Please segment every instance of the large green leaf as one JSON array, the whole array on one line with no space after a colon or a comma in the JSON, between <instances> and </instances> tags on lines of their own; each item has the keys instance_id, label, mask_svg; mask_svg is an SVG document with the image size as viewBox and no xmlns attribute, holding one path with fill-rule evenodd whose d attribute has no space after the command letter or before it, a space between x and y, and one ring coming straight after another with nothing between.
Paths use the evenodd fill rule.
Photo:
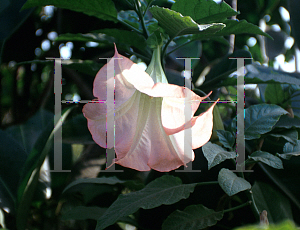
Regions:
<instances>
[{"instance_id":1,"label":"large green leaf","mask_svg":"<svg viewBox=\"0 0 300 230\"><path fill-rule=\"evenodd\" d=\"M288 73L281 71L275 70L271 67L267 67L256 64L251 64L253 65L247 65L246 67L247 73L245 76L246 79L254 79L258 80L256 82L258 83L285 83L289 84L300 85L300 81L299 74L295 73ZM258 79L261 81L259 82Z\"/></svg>"},{"instance_id":2,"label":"large green leaf","mask_svg":"<svg viewBox=\"0 0 300 230\"><path fill-rule=\"evenodd\" d=\"M224 29L219 31L215 33L215 36L226 36L232 34L257 34L265 36L271 39L273 38L271 36L266 33L262 31L259 27L253 24L248 22L245 20L237 21L239 20L230 20L228 19L223 22L226 25Z\"/></svg>"},{"instance_id":3,"label":"large green leaf","mask_svg":"<svg viewBox=\"0 0 300 230\"><path fill-rule=\"evenodd\" d=\"M300 140L297 140L296 144L295 145L290 143L286 143L283 148L283 152L282 154L278 154L281 158L289 160L292 156L300 156Z\"/></svg>"},{"instance_id":4,"label":"large green leaf","mask_svg":"<svg viewBox=\"0 0 300 230\"><path fill-rule=\"evenodd\" d=\"M28 156L34 147L43 131L45 130L53 118L53 114L45 110L40 110L26 122L22 124L9 127L4 131L0 130L0 138L2 143L6 143L0 149L0 159L1 157L0 166L0 192L2 197L1 202L5 206L10 208L13 213L15 204L12 203L16 201L19 180L20 181L23 178L24 174L22 170L25 170L24 165ZM53 128L53 122L52 125Z\"/></svg>"},{"instance_id":5,"label":"large green leaf","mask_svg":"<svg viewBox=\"0 0 300 230\"><path fill-rule=\"evenodd\" d=\"M3 0L1 1L0 2L0 22L1 20L0 27L0 45L9 37L16 31L19 26L23 24L31 13L32 13L33 9L28 10L20 12L20 10L22 6L26 1L27 0ZM2 47L0 46L0 52Z\"/></svg>"},{"instance_id":6,"label":"large green leaf","mask_svg":"<svg viewBox=\"0 0 300 230\"><path fill-rule=\"evenodd\" d=\"M300 83L300 75L297 73L288 73L276 70L275 70L271 67L267 67L256 64L252 64L250 65L246 65L245 67L247 72L245 76L245 84L256 84L285 83L295 85L299 85ZM214 86L216 87L232 85L236 85L237 83L236 74L234 77L228 78L225 80Z\"/></svg>"},{"instance_id":7,"label":"large green leaf","mask_svg":"<svg viewBox=\"0 0 300 230\"><path fill-rule=\"evenodd\" d=\"M295 146L297 143L298 138L298 134L297 130L293 129L288 129L290 130L283 130L283 131L270 134L270 136L279 137L281 137L290 142L294 144Z\"/></svg>"},{"instance_id":8,"label":"large green leaf","mask_svg":"<svg viewBox=\"0 0 300 230\"><path fill-rule=\"evenodd\" d=\"M219 164L227 159L232 159L236 158L236 153L234 152L229 152L224 149L220 146L219 145L208 142L202 147L203 153L208 162L208 169L210 169L215 166Z\"/></svg>"},{"instance_id":9,"label":"large green leaf","mask_svg":"<svg viewBox=\"0 0 300 230\"><path fill-rule=\"evenodd\" d=\"M204 24L202 25L197 24L190 16L184 16L181 14L175 11L169 9L156 6L154 6L150 8L150 12L154 15L152 16L157 19L160 26L168 33L171 38L173 38L177 36L188 34L195 34L200 33L204 36L213 34L218 31L222 29L225 25L221 23Z\"/></svg>"},{"instance_id":10,"label":"large green leaf","mask_svg":"<svg viewBox=\"0 0 300 230\"><path fill-rule=\"evenodd\" d=\"M90 16L94 16L100 19L105 20L109 20L115 22L117 22L117 11L116 11L114 3L110 0L91 0L87 1L83 0L62 0L64 1L58 0L27 0L27 1L24 5L21 10L27 9L33 7L40 6L53 5L57 7L66 9L74 11L81 12Z\"/></svg>"},{"instance_id":11,"label":"large green leaf","mask_svg":"<svg viewBox=\"0 0 300 230\"><path fill-rule=\"evenodd\" d=\"M200 204L201 205L193 205L186 207L183 211L177 210L167 217L162 226L162 230L176 229L185 230L194 230L203 229L214 225L220 220L223 218L223 212L215 212L214 210L206 208L206 207Z\"/></svg>"},{"instance_id":12,"label":"large green leaf","mask_svg":"<svg viewBox=\"0 0 300 230\"><path fill-rule=\"evenodd\" d=\"M212 0L188 0L190 1L183 0L179 0L174 3L171 9L178 12L182 14L182 15L189 16L195 20L198 24L217 22L223 22L226 18L231 17L238 14L238 12L237 12L231 8L228 4L223 1L221 2L223 3L218 4Z\"/></svg>"},{"instance_id":13,"label":"large green leaf","mask_svg":"<svg viewBox=\"0 0 300 230\"><path fill-rule=\"evenodd\" d=\"M300 128L300 119L296 118L292 118L288 116L284 115L285 116L281 116L279 120L274 127L275 128L283 128L287 129L296 128Z\"/></svg>"},{"instance_id":14,"label":"large green leaf","mask_svg":"<svg viewBox=\"0 0 300 230\"><path fill-rule=\"evenodd\" d=\"M231 149L233 146L235 142L235 138L231 132L223 130L216 130L218 138L219 138L220 143L222 143L225 148L227 148Z\"/></svg>"},{"instance_id":15,"label":"large green leaf","mask_svg":"<svg viewBox=\"0 0 300 230\"><path fill-rule=\"evenodd\" d=\"M267 152L261 151L255 151L249 156L249 160L250 159L254 161L259 161L264 163L274 168L281 169L283 169L283 164L280 158L277 157Z\"/></svg>"},{"instance_id":16,"label":"large green leaf","mask_svg":"<svg viewBox=\"0 0 300 230\"><path fill-rule=\"evenodd\" d=\"M113 224L122 217L125 217L135 212L140 208L147 209L151 209L159 206L163 204L169 205L178 202L179 200L188 198L190 194L194 191L196 184L183 184L179 178L171 176L165 175L151 182L143 189L136 192L132 192L124 195L122 193L118 198L108 209L98 221L97 224L96 230L103 229Z\"/></svg>"},{"instance_id":17,"label":"large green leaf","mask_svg":"<svg viewBox=\"0 0 300 230\"><path fill-rule=\"evenodd\" d=\"M246 190L251 189L251 185L249 182L242 178L237 176L237 175L228 169L222 168L219 173L218 178L218 180L219 184L224 191L227 195L232 196L242 191Z\"/></svg>"},{"instance_id":18,"label":"large green leaf","mask_svg":"<svg viewBox=\"0 0 300 230\"><path fill-rule=\"evenodd\" d=\"M68 191L68 190L73 188L77 186L77 185L88 184L104 184L111 185L120 184L124 184L129 187L138 190L143 188L143 185L133 181L129 181L121 180L114 176L113 177L109 177L91 178L86 178L78 179L69 184L64 190L63 193Z\"/></svg>"},{"instance_id":19,"label":"large green leaf","mask_svg":"<svg viewBox=\"0 0 300 230\"><path fill-rule=\"evenodd\" d=\"M55 125L54 130L52 125L50 123L39 137L36 143L30 153L24 165L23 172L20 185L18 189L18 204L16 220L18 230L22 230L26 228L27 219L28 213L29 215L29 210L33 197L40 175L40 170L45 158L50 151L53 145L53 141L54 133L57 132L59 125L65 120L67 116L70 112L72 108L69 108L64 111L59 123Z\"/></svg>"},{"instance_id":20,"label":"large green leaf","mask_svg":"<svg viewBox=\"0 0 300 230\"><path fill-rule=\"evenodd\" d=\"M261 135L266 133L272 130L272 128L283 114L287 114L288 112L279 106L275 105L263 104L257 104L259 105L255 105L251 106L245 110L245 113L239 113L238 116L245 116L245 139L248 140L256 139L260 137Z\"/></svg>"},{"instance_id":21,"label":"large green leaf","mask_svg":"<svg viewBox=\"0 0 300 230\"><path fill-rule=\"evenodd\" d=\"M253 186L252 190L255 202L260 212L261 211L266 210L268 214L268 219L270 223L277 223L286 219L288 219L292 220L293 218L290 202L279 190L268 184L262 182L258 182L256 181Z\"/></svg>"},{"instance_id":22,"label":"large green leaf","mask_svg":"<svg viewBox=\"0 0 300 230\"><path fill-rule=\"evenodd\" d=\"M7 132L0 130L0 135L1 143L6 143L1 146L0 151L0 192L1 198L0 203L0 207L8 207L13 214L16 203L17 189L19 178L20 180L22 166L23 166L27 156L27 154L22 145L17 141Z\"/></svg>"},{"instance_id":23,"label":"large green leaf","mask_svg":"<svg viewBox=\"0 0 300 230\"><path fill-rule=\"evenodd\" d=\"M284 101L285 97L284 96L284 92L280 84L268 84L265 90L265 102L267 102L269 104L275 104L279 105L280 104Z\"/></svg>"},{"instance_id":24,"label":"large green leaf","mask_svg":"<svg viewBox=\"0 0 300 230\"><path fill-rule=\"evenodd\" d=\"M126 30L114 29L104 29L100 30L94 31L92 33L84 34L74 34L66 33L68 34L63 34L56 38L56 41L62 41L66 40L71 41L80 41L87 42L91 41L101 43L114 45L112 44L116 43L118 47L119 46L130 48L131 46L134 47L138 48L140 50L144 50L146 46L146 42L145 38L141 35L135 32Z\"/></svg>"}]
</instances>

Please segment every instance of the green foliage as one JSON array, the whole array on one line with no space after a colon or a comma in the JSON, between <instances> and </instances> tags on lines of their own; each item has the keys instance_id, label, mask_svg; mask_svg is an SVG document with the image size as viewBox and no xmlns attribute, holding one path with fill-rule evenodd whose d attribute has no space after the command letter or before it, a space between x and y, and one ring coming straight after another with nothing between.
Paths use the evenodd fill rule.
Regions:
<instances>
[{"instance_id":1,"label":"green foliage","mask_svg":"<svg viewBox=\"0 0 300 230\"><path fill-rule=\"evenodd\" d=\"M208 162L208 169L210 169L215 166L219 164L227 159L232 159L236 158L236 153L234 152L229 152L225 150L221 147L219 145L208 142L202 148L203 153Z\"/></svg>"},{"instance_id":2,"label":"green foliage","mask_svg":"<svg viewBox=\"0 0 300 230\"><path fill-rule=\"evenodd\" d=\"M196 184L183 184L179 178L165 175L155 180L150 183L143 189L136 192L132 192L124 195L120 195L116 201L112 204L98 221L96 229L98 230L103 229L112 224L116 222L119 218L127 216L135 212L140 208L147 209L151 209L159 206L163 204L168 205L178 202L179 200L188 198L190 194L194 191Z\"/></svg>"},{"instance_id":3,"label":"green foliage","mask_svg":"<svg viewBox=\"0 0 300 230\"><path fill-rule=\"evenodd\" d=\"M295 46L288 50L276 51L276 47L283 47L283 42L278 41L278 33L269 33L273 24L280 24L282 37L293 36L299 44L298 32L300 28L293 6L296 1L262 1L237 1L237 11L224 1L219 4L212 0L87 0L29 0L25 1L5 0L0 3L1 34L0 73L1 130L0 165L0 227L11 229L94 229L127 229L127 224L140 229L242 229L296 229L294 222L300 225L300 188L298 183L300 146L300 78L298 73L288 73L273 67L272 53L285 54L288 61L295 53ZM42 166L47 157L53 166L53 136L59 126L53 127L54 108L53 85L53 61L45 60L46 57L59 57L58 51L63 47L71 47L72 54L71 59L62 61L62 100L69 100L78 94L82 100L93 100L92 89L94 77L106 63L104 59L112 56L114 44L121 54L136 62L148 63L148 71L155 69L159 75L166 75L169 83L185 86L182 73L185 69L183 61L175 58L182 57L197 58L192 63L192 89L202 97L213 91L208 101L220 100L213 113L214 130L211 139L201 149L195 149L195 159L186 172L182 170L165 173L136 171L122 168L123 173L116 172L109 174L105 171L105 149L96 146L89 132L86 120L82 114L82 104L78 103L74 109L63 103L62 130L63 165L72 168L72 173L49 173ZM245 111L236 115L237 72L237 58L245 58L245 85L256 84L257 94L251 89L245 89ZM245 123L245 159L236 165L236 158L240 153L236 152L236 116L243 116ZM290 10L291 22L283 21L278 10L282 6ZM271 226L258 226L259 216L264 209ZM266 14L271 17L263 31L257 25L267 18ZM45 5L54 5L53 16L45 11ZM249 173L235 170L243 166L254 171ZM150 58L154 48L157 60L150 63ZM271 38L268 33L274 34L274 44L268 38L263 43L263 37ZM251 47L248 42L250 37L258 42ZM60 34L52 40L49 34L54 31ZM48 51L42 45L46 40L50 42ZM200 114L205 106L203 102L196 114ZM51 198L44 196L50 189L52 193ZM20 43L22 48L13 48Z\"/></svg>"},{"instance_id":4,"label":"green foliage","mask_svg":"<svg viewBox=\"0 0 300 230\"><path fill-rule=\"evenodd\" d=\"M61 8L72 10L74 11L81 12L90 16L94 16L100 19L105 20L109 20L115 22L117 22L117 12L115 8L114 3L110 0L93 0L89 1L75 0L66 0L62 1L58 0L46 0L48 1L40 0L28 0L24 5L21 10L27 9L33 7L39 6L54 5Z\"/></svg>"},{"instance_id":5,"label":"green foliage","mask_svg":"<svg viewBox=\"0 0 300 230\"><path fill-rule=\"evenodd\" d=\"M221 187L228 196L232 196L242 191L246 190L251 189L251 185L249 182L242 178L236 176L233 172L228 169L224 168L222 168L219 173L218 177L218 181Z\"/></svg>"},{"instance_id":6,"label":"green foliage","mask_svg":"<svg viewBox=\"0 0 300 230\"><path fill-rule=\"evenodd\" d=\"M202 205L193 205L186 207L183 211L177 210L170 215L164 222L162 226L163 230L171 229L192 230L203 229L216 224L219 220L223 218L223 213L221 212L216 212L213 210L209 209Z\"/></svg>"},{"instance_id":7,"label":"green foliage","mask_svg":"<svg viewBox=\"0 0 300 230\"><path fill-rule=\"evenodd\" d=\"M250 140L259 138L262 134L264 134L272 130L272 128L276 123L279 120L280 116L288 113L284 109L276 105L260 104L252 106L245 110L245 137L246 140ZM238 114L238 116L243 116L244 114Z\"/></svg>"}]
</instances>

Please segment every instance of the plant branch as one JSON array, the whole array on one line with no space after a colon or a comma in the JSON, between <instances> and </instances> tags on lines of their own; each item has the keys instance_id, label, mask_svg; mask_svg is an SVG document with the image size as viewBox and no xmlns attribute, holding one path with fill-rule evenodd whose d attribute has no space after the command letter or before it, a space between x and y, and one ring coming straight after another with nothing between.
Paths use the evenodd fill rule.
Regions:
<instances>
[{"instance_id":1,"label":"plant branch","mask_svg":"<svg viewBox=\"0 0 300 230\"><path fill-rule=\"evenodd\" d=\"M224 210L223 212L225 213L234 211L242 208L246 206L251 205L251 201L249 201L245 203L235 207L228 209Z\"/></svg>"},{"instance_id":2,"label":"plant branch","mask_svg":"<svg viewBox=\"0 0 300 230\"><path fill-rule=\"evenodd\" d=\"M148 31L147 31L145 23L143 13L142 15L141 9L139 4L139 0L135 0L136 12L138 15L141 22L141 23L143 30L143 34L145 37L147 39L149 35L148 36Z\"/></svg>"}]
</instances>

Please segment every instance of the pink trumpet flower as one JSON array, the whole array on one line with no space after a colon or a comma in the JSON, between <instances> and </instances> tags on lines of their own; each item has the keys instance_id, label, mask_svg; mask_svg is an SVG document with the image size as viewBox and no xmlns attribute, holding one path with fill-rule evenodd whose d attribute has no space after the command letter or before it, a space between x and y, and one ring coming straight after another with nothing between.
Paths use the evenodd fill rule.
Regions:
<instances>
[{"instance_id":1,"label":"pink trumpet flower","mask_svg":"<svg viewBox=\"0 0 300 230\"><path fill-rule=\"evenodd\" d=\"M100 69L95 78L93 88L93 94L99 100L107 100L107 89L110 87L115 89L115 103L114 108L107 108L106 103L89 103L84 106L83 113L87 120L89 130L95 142L103 148L115 148L117 158L113 161L123 166L141 171L148 171L152 169L163 172L171 171L194 160L194 153L192 150L188 153L184 153L185 145L190 145L191 149L199 148L209 141L212 133L213 121L213 108L216 102L205 112L194 118L194 114L205 97L200 97L187 88L171 84L168 84L160 63L160 48L154 50L153 56L150 64L147 70L148 74L144 71L136 64L129 59L119 54L115 47L115 55L109 62L114 62L115 69L110 71L114 71L114 74L108 72L107 64ZM106 142L106 116L114 116L115 126L115 144L108 146ZM185 97L186 93L190 93L191 103L191 116L186 123L185 112ZM186 129L191 129L192 140L185 144L184 133ZM106 76L114 76L109 79Z\"/></svg>"}]
</instances>

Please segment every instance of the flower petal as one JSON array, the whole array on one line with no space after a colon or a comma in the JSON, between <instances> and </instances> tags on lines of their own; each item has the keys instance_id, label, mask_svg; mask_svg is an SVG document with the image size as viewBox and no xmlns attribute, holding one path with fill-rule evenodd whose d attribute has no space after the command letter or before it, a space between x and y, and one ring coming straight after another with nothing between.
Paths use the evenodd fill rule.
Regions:
<instances>
[{"instance_id":1,"label":"flower petal","mask_svg":"<svg viewBox=\"0 0 300 230\"><path fill-rule=\"evenodd\" d=\"M134 140L130 149L125 157L121 159L117 158L116 163L121 165L141 171L147 171L151 169L164 172L173 170L183 165L183 155L176 151L169 137L165 133L161 123L161 117L160 115L162 98L152 98L142 93L139 107L138 124Z\"/></svg>"}]
</instances>

